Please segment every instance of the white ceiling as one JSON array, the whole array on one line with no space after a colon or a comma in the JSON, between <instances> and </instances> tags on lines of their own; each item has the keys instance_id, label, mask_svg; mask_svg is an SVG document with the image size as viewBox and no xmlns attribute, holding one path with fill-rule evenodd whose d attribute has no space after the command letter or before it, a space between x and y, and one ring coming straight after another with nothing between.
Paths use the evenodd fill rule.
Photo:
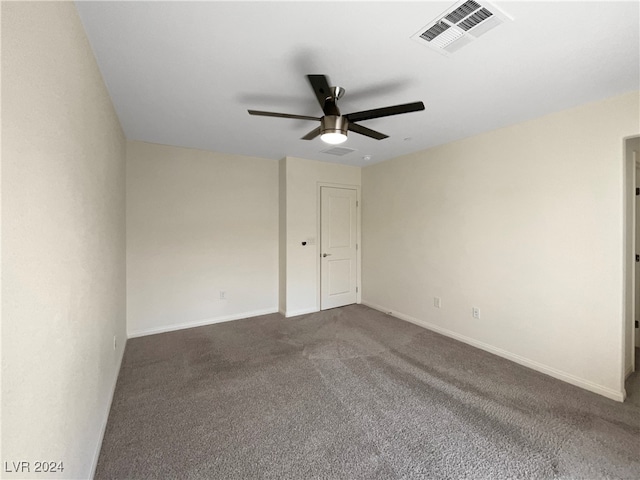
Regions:
<instances>
[{"instance_id":1,"label":"white ceiling","mask_svg":"<svg viewBox=\"0 0 640 480\"><path fill-rule=\"evenodd\" d=\"M515 20L499 26L447 58L409 38L456 2L262 2L77 2L77 7L125 133L129 139L275 159L291 156L356 165L374 163L550 113L640 88L639 2L493 2ZM361 125L386 133L391 138L379 141L351 133L344 146L357 150L340 158L320 151L329 147L318 138L309 142L299 139L319 124L309 121L250 116L247 108L321 117L321 111L305 74L324 74L347 92L338 104L344 113L422 100L426 106L425 111L365 121Z\"/></svg>"}]
</instances>

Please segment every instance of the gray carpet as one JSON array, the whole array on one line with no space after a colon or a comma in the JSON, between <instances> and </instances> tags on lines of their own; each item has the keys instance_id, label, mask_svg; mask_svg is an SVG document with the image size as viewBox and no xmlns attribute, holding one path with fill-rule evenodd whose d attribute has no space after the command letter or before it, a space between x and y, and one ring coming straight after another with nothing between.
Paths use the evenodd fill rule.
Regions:
<instances>
[{"instance_id":1,"label":"gray carpet","mask_svg":"<svg viewBox=\"0 0 640 480\"><path fill-rule=\"evenodd\" d=\"M622 404L595 395L466 345L360 305L286 319L277 314L134 339L128 341L95 478L266 479L285 479L572 478L640 478L640 409L638 381L633 379L631 399Z\"/></svg>"}]
</instances>

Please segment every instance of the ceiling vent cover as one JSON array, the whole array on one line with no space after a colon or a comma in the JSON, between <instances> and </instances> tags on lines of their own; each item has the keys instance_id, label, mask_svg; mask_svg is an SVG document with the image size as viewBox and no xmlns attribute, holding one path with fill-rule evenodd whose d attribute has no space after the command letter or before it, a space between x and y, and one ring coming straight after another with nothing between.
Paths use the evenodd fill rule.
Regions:
<instances>
[{"instance_id":1,"label":"ceiling vent cover","mask_svg":"<svg viewBox=\"0 0 640 480\"><path fill-rule=\"evenodd\" d=\"M512 18L488 2L475 0L463 0L455 4L442 14L415 33L411 38L447 56L468 44L485 33L506 21L511 21Z\"/></svg>"},{"instance_id":2,"label":"ceiling vent cover","mask_svg":"<svg viewBox=\"0 0 640 480\"><path fill-rule=\"evenodd\" d=\"M338 156L343 156L357 150L345 147L334 147L320 151L323 153Z\"/></svg>"}]
</instances>

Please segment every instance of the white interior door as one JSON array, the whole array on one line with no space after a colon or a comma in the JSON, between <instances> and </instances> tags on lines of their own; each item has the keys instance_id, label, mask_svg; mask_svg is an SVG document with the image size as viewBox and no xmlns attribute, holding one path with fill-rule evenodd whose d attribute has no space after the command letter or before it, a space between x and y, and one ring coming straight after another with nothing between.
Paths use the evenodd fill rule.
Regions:
<instances>
[{"instance_id":1,"label":"white interior door","mask_svg":"<svg viewBox=\"0 0 640 480\"><path fill-rule=\"evenodd\" d=\"M357 303L357 215L356 211L357 203L357 193L356 189L326 187L321 187L321 226L320 239L321 271L321 310Z\"/></svg>"}]
</instances>

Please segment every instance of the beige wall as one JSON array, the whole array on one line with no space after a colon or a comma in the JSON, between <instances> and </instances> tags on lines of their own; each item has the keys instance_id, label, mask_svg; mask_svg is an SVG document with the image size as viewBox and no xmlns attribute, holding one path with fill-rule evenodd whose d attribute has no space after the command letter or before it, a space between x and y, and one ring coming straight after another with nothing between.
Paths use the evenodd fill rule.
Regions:
<instances>
[{"instance_id":1,"label":"beige wall","mask_svg":"<svg viewBox=\"0 0 640 480\"><path fill-rule=\"evenodd\" d=\"M125 148L124 137L73 3L2 2L2 202L3 206L2 279L2 462L47 460L64 462L64 471L60 478L89 478L95 464L125 342ZM119 342L116 351L113 346L114 335ZM24 476L31 478L39 475L32 472Z\"/></svg>"},{"instance_id":2,"label":"beige wall","mask_svg":"<svg viewBox=\"0 0 640 480\"><path fill-rule=\"evenodd\" d=\"M280 305L280 311L290 316L318 311L320 307L319 298L319 218L318 193L319 185L323 183L356 186L359 190L361 183L361 168L288 157L280 165L285 171L283 175L286 181L285 193L286 225L286 234L279 239L284 242L285 256L285 305ZM304 240L308 242L306 246L301 245Z\"/></svg>"},{"instance_id":3,"label":"beige wall","mask_svg":"<svg viewBox=\"0 0 640 480\"><path fill-rule=\"evenodd\" d=\"M363 174L363 302L412 320L602 394L620 399L622 395L623 255L623 137L640 132L637 92L562 112L365 168ZM472 306L481 308L481 320L472 319ZM433 297L442 297L442 309L434 308Z\"/></svg>"},{"instance_id":4,"label":"beige wall","mask_svg":"<svg viewBox=\"0 0 640 480\"><path fill-rule=\"evenodd\" d=\"M278 304L278 161L137 142L127 142L127 323L129 335L133 336L275 312ZM220 300L219 291L226 291L226 300Z\"/></svg>"}]
</instances>

